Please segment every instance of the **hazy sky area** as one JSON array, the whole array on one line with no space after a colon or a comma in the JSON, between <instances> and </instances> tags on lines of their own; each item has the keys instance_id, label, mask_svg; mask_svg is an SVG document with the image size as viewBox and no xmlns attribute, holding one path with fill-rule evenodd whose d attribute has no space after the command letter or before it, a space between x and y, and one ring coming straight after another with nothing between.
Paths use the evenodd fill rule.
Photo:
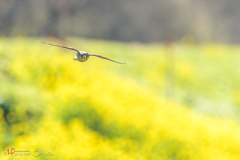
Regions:
<instances>
[{"instance_id":1,"label":"hazy sky area","mask_svg":"<svg viewBox=\"0 0 240 160\"><path fill-rule=\"evenodd\" d=\"M184 38L200 42L233 43L240 43L240 0L211 0L213 1L203 0L199 1L193 0L125 0L118 1L108 0L10 0L0 0L0 36L17 36L21 35L28 36L46 36L67 37L71 36L125 41L155 42L158 41L179 41Z\"/></svg>"}]
</instances>

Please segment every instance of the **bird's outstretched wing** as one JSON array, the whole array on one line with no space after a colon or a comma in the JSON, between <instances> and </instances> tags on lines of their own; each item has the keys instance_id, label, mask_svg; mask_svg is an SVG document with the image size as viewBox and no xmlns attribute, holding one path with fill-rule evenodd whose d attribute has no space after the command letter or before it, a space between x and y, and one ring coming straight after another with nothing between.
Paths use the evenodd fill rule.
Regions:
<instances>
[{"instance_id":1,"label":"bird's outstretched wing","mask_svg":"<svg viewBox=\"0 0 240 160\"><path fill-rule=\"evenodd\" d=\"M42 43L50 45L59 47L67 49L77 51L75 52L81 53L76 49L71 47L67 47L58 45L51 44L46 42L40 41L42 40L36 40L41 42L42 42Z\"/></svg>"},{"instance_id":2,"label":"bird's outstretched wing","mask_svg":"<svg viewBox=\"0 0 240 160\"><path fill-rule=\"evenodd\" d=\"M89 54L90 56L94 56L100 58L111 61L117 63L121 64L125 64L127 63L123 63L115 61L110 59L97 54Z\"/></svg>"}]
</instances>

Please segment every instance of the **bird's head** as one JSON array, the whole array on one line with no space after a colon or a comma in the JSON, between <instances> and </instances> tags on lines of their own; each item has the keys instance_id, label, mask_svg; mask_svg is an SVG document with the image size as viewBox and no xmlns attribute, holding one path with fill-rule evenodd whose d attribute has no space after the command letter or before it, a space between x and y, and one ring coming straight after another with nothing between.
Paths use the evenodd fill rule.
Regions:
<instances>
[{"instance_id":1,"label":"bird's head","mask_svg":"<svg viewBox=\"0 0 240 160\"><path fill-rule=\"evenodd\" d=\"M84 62L88 60L89 56L89 54L87 53L83 53L80 57L79 61Z\"/></svg>"}]
</instances>

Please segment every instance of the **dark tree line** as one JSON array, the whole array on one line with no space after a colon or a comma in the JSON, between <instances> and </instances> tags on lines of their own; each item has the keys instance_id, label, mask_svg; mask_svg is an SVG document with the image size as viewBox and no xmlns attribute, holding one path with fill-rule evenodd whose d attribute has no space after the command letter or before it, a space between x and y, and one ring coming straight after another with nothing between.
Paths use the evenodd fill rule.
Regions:
<instances>
[{"instance_id":1,"label":"dark tree line","mask_svg":"<svg viewBox=\"0 0 240 160\"><path fill-rule=\"evenodd\" d=\"M239 8L240 4L240 0L203 0L199 1L193 0L107 0L0 0L0 35L10 36L19 35L33 36L50 35L54 35L62 37L75 36L94 38L110 39L126 41L141 41L145 42L158 41L164 41L168 39L175 40L179 40L187 36L193 37L196 41L205 42L229 42L240 43L240 12Z\"/></svg>"}]
</instances>

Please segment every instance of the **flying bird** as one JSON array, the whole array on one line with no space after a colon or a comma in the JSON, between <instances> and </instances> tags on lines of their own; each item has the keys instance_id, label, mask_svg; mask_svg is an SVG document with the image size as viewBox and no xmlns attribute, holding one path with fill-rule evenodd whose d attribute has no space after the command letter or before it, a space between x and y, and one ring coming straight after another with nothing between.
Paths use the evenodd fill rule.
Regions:
<instances>
[{"instance_id":1,"label":"flying bird","mask_svg":"<svg viewBox=\"0 0 240 160\"><path fill-rule=\"evenodd\" d=\"M93 56L107 60L117 63L122 64L126 64L124 63L118 62L108 58L102 56L97 54L89 53L88 53L84 51L80 51L76 49L71 47L67 47L59 45L56 45L41 41L42 40L37 40L45 44L46 44L54 46L63 48L75 51L76 52L78 53L75 54L75 58L72 59L74 60L78 60L76 61L84 62L88 60L90 56Z\"/></svg>"}]
</instances>

